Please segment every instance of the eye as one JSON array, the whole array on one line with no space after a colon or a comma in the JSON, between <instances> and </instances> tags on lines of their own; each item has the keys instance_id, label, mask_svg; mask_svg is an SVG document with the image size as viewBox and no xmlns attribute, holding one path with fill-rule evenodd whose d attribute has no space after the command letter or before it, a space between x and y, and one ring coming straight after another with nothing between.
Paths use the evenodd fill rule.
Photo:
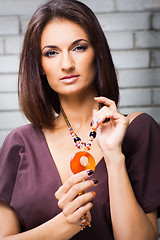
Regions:
<instances>
[{"instance_id":1,"label":"eye","mask_svg":"<svg viewBox=\"0 0 160 240\"><path fill-rule=\"evenodd\" d=\"M88 46L84 45L78 45L80 46L76 46L73 50L74 51L82 52L87 50Z\"/></svg>"},{"instance_id":2,"label":"eye","mask_svg":"<svg viewBox=\"0 0 160 240\"><path fill-rule=\"evenodd\" d=\"M53 57L57 55L59 53L54 50L50 50L48 51L43 55L46 57Z\"/></svg>"}]
</instances>

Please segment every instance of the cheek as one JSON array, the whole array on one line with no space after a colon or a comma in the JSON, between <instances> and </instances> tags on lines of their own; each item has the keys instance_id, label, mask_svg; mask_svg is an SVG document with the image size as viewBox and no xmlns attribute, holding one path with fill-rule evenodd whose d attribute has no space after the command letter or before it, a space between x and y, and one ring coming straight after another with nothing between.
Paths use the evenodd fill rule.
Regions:
<instances>
[{"instance_id":1,"label":"cheek","mask_svg":"<svg viewBox=\"0 0 160 240\"><path fill-rule=\"evenodd\" d=\"M55 87L55 85L56 81L55 81L57 70L56 72L56 67L54 67L53 63L52 65L50 61L44 61L46 60L42 61L42 70L44 75L45 73L48 82L51 88L54 89Z\"/></svg>"},{"instance_id":2,"label":"cheek","mask_svg":"<svg viewBox=\"0 0 160 240\"><path fill-rule=\"evenodd\" d=\"M88 58L86 58L86 59L83 64L84 64L84 72L85 70L87 74L88 72L90 77L91 76L93 78L95 78L96 72L95 61L94 54L92 57Z\"/></svg>"},{"instance_id":3,"label":"cheek","mask_svg":"<svg viewBox=\"0 0 160 240\"><path fill-rule=\"evenodd\" d=\"M48 75L50 72L51 67L49 61L43 60L42 61L42 68L45 74Z\"/></svg>"},{"instance_id":4,"label":"cheek","mask_svg":"<svg viewBox=\"0 0 160 240\"><path fill-rule=\"evenodd\" d=\"M52 79L55 75L56 76L57 71L57 67L54 65L56 64L54 64L50 61L44 61L46 60L42 61L42 67L43 71L49 81L51 77Z\"/></svg>"}]
</instances>

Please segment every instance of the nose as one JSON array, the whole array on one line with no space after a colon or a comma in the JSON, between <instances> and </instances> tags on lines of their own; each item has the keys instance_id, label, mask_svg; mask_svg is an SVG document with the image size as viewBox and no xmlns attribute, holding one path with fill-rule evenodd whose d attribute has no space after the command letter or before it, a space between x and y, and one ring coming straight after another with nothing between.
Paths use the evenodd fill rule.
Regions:
<instances>
[{"instance_id":1,"label":"nose","mask_svg":"<svg viewBox=\"0 0 160 240\"><path fill-rule=\"evenodd\" d=\"M61 64L61 68L62 70L66 70L66 71L74 69L74 61L70 53L67 52L62 54Z\"/></svg>"}]
</instances>

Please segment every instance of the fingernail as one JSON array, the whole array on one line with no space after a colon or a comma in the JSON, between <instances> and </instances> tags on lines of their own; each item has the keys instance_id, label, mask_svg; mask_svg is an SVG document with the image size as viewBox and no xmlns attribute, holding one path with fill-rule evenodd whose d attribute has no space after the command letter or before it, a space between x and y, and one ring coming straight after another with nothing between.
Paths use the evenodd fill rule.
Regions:
<instances>
[{"instance_id":1,"label":"fingernail","mask_svg":"<svg viewBox=\"0 0 160 240\"><path fill-rule=\"evenodd\" d=\"M96 192L92 191L93 195L96 196Z\"/></svg>"},{"instance_id":2,"label":"fingernail","mask_svg":"<svg viewBox=\"0 0 160 240\"><path fill-rule=\"evenodd\" d=\"M94 120L92 120L90 124L90 126L93 126L94 122Z\"/></svg>"},{"instance_id":3,"label":"fingernail","mask_svg":"<svg viewBox=\"0 0 160 240\"><path fill-rule=\"evenodd\" d=\"M99 123L101 120L101 118L97 118L99 119L95 122Z\"/></svg>"},{"instance_id":4,"label":"fingernail","mask_svg":"<svg viewBox=\"0 0 160 240\"><path fill-rule=\"evenodd\" d=\"M92 128L94 130L97 128L98 124L97 120L93 125Z\"/></svg>"},{"instance_id":5,"label":"fingernail","mask_svg":"<svg viewBox=\"0 0 160 240\"><path fill-rule=\"evenodd\" d=\"M95 172L92 170L88 170L87 173L89 176L93 174Z\"/></svg>"},{"instance_id":6,"label":"fingernail","mask_svg":"<svg viewBox=\"0 0 160 240\"><path fill-rule=\"evenodd\" d=\"M98 180L94 179L93 180L93 181L95 185L98 184Z\"/></svg>"}]
</instances>

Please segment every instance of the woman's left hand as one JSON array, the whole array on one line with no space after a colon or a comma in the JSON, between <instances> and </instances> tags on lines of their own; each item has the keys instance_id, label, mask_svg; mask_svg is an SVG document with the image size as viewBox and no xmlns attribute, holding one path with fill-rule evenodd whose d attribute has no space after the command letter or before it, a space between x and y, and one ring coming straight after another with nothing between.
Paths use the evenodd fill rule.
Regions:
<instances>
[{"instance_id":1,"label":"woman's left hand","mask_svg":"<svg viewBox=\"0 0 160 240\"><path fill-rule=\"evenodd\" d=\"M94 109L93 118L93 123L92 128L97 131L97 137L98 143L102 151L108 150L112 150L121 149L122 142L129 124L129 119L123 115L119 113L118 114L117 108L115 102L107 98L103 97L95 97L95 101L100 102L98 103L103 103L104 105L99 111L95 110ZM104 123L105 119L109 119L109 121L105 122Z\"/></svg>"}]
</instances>

